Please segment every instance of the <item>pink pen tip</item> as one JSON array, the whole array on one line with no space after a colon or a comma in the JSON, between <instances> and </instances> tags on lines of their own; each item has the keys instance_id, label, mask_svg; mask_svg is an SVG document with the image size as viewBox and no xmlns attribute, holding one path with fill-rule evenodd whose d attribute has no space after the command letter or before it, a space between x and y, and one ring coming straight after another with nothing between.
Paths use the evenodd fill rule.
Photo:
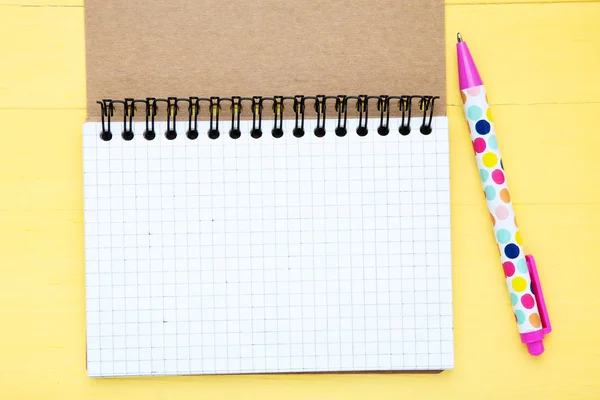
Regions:
<instances>
[{"instance_id":1,"label":"pink pen tip","mask_svg":"<svg viewBox=\"0 0 600 400\"><path fill-rule=\"evenodd\" d=\"M534 355L532 356L537 356L541 355L544 351L544 346L542 341L537 341L533 342L527 343L527 347L529 354Z\"/></svg>"},{"instance_id":2,"label":"pink pen tip","mask_svg":"<svg viewBox=\"0 0 600 400\"><path fill-rule=\"evenodd\" d=\"M463 41L462 37L459 32L457 35L457 55L459 78L460 91L468 88L482 85L483 83L476 66L473 60L466 42Z\"/></svg>"}]
</instances>

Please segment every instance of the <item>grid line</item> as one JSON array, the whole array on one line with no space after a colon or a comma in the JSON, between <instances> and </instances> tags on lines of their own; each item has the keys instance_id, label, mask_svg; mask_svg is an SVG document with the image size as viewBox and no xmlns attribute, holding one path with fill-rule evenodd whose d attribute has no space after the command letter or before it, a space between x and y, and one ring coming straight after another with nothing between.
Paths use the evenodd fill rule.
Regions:
<instances>
[{"instance_id":1,"label":"grid line","mask_svg":"<svg viewBox=\"0 0 600 400\"><path fill-rule=\"evenodd\" d=\"M200 137L193 142L185 137L186 123L177 125L179 135L174 141L164 138L165 123L157 123L157 139L149 142L142 137L144 123L134 123L135 138L127 143L117 133L123 128L114 121L112 142L99 140L100 124L88 123L84 126L84 168L88 374L98 376L429 369L453 368L448 139L447 118L434 117L432 134L424 137L415 127L408 137L397 135L400 120L390 118L390 133L386 136L377 135L378 119L368 120L369 135L360 138L355 134L356 120L348 120L348 136L341 138L334 136L335 121L326 121L327 135L319 139L312 134L316 121L305 121L306 136L299 138L292 137L293 121L284 121L284 137L277 139L270 136L273 121L263 121L263 137L255 140L246 135L236 140L229 138L227 123L221 124L221 136L213 141L205 135L209 125L199 122ZM249 132L250 124L244 120L241 131ZM415 119L410 126L419 127L419 120Z\"/></svg>"}]
</instances>

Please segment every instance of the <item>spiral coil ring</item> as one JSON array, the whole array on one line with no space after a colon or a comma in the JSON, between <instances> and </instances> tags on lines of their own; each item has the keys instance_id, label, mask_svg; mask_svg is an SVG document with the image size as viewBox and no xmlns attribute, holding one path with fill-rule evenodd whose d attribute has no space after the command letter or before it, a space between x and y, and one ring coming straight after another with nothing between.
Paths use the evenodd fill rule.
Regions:
<instances>
[{"instance_id":1,"label":"spiral coil ring","mask_svg":"<svg viewBox=\"0 0 600 400\"><path fill-rule=\"evenodd\" d=\"M375 101L379 119L378 134L382 136L389 134L390 110L395 106L401 117L401 122L398 132L402 135L408 135L411 131L410 121L413 107L415 103L422 114L422 121L418 131L425 136L432 132L431 124L434 110L434 103L438 96L370 96L366 95L350 96L341 95L335 96L306 96L299 95L292 97L277 96L271 97L255 96L251 98L235 96L229 98L219 97L201 98L197 97L181 98L177 97L115 100L107 99L97 102L101 108L102 140L109 141L113 138L111 123L116 112L122 110L123 129L121 133L122 139L128 141L133 139L133 118L136 113L138 103L144 105L140 108L145 109L145 130L143 135L146 140L153 140L156 136L155 124L160 104L166 105L166 128L164 135L169 140L175 140L179 135L176 129L177 118L181 111L187 109L186 115L188 126L186 137L192 141L199 136L198 127L198 118L202 110L208 110L207 118L209 122L208 137L212 139L220 138L221 133L219 124L225 106L229 105L230 126L229 137L236 139L241 137L240 118L245 107L249 105L252 115L252 127L249 133L252 138L259 138L263 135L262 124L265 106L269 106L272 113L273 127L270 134L277 139L283 136L283 117L286 106L291 105L294 115L295 124L292 133L297 138L305 135L304 123L307 109L312 109L316 118L315 136L322 137L326 134L325 124L329 105L333 102L333 110L337 116L336 135L343 138L348 132L346 125L350 102L354 102L358 118L357 135L362 136L368 135L367 122L371 104Z\"/></svg>"}]
</instances>

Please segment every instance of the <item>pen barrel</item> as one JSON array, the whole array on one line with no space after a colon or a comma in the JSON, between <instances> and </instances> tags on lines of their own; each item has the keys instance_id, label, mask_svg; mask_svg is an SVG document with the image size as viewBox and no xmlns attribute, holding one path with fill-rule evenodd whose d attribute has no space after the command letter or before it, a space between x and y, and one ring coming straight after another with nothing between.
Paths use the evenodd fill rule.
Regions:
<instances>
[{"instance_id":1,"label":"pen barrel","mask_svg":"<svg viewBox=\"0 0 600 400\"><path fill-rule=\"evenodd\" d=\"M492 223L494 235L497 242L505 278L519 333L527 333L542 329L541 321L537 301L532 289L531 278L525 256L520 232L517 223L501 155L496 135L492 116L487 99L485 87L481 85L461 90L461 94L464 110L470 129L470 134L484 194Z\"/></svg>"}]
</instances>

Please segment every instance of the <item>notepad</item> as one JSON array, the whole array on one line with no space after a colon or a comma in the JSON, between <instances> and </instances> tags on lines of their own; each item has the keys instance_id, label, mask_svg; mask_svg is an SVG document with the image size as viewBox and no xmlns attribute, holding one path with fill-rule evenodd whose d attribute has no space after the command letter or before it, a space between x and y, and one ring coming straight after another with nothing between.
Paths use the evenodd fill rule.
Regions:
<instances>
[{"instance_id":1,"label":"notepad","mask_svg":"<svg viewBox=\"0 0 600 400\"><path fill-rule=\"evenodd\" d=\"M425 82L407 77L422 64L415 53L417 32L411 33L398 49L414 58L397 62L410 69L398 83L373 75L371 80L309 74L306 65L296 65L268 80L263 70L245 71L244 62L196 71L182 32L176 33L178 49L148 48L149 37L139 34L168 22L192 33L194 22L202 18L209 27L225 14L234 22L246 21L250 36L237 38L250 48L244 50L221 30L217 48L248 60L262 51L266 61L276 53L284 65L288 56L267 49L253 38L273 29L278 33L280 47L299 45L301 40L278 28L290 7L278 3L243 1L215 9L212 16L182 0L171 14L159 14L164 6L159 2L110 3L93 0L86 4L88 56L88 119L83 127L87 369L90 377L167 375L441 370L453 368L452 280L448 127L440 72ZM361 15L368 25L387 15L412 28L411 14L423 21L440 14L443 3L429 0L419 8L430 11L429 16L417 13L409 2L385 2L388 9ZM433 30L420 39L443 61L442 30ZM296 17L307 16L320 9L331 14L332 8L310 1L306 3L292 2ZM111 42L113 24L128 25L139 42ZM371 44L389 28L375 27L362 35ZM132 61L143 59L152 52L156 62L126 70ZM389 86L390 94L362 95L380 85ZM298 83L308 92L330 90L335 95L297 94ZM278 88L292 95L267 95L275 79ZM381 69L389 70L400 55L390 55ZM295 23L305 32L313 22L299 18ZM192 59L211 52L198 43L199 49ZM175 49L181 51L181 61L167 58ZM358 12L340 10L342 17L359 17ZM322 32L327 39L339 27L331 26ZM288 74L300 77L287 85ZM322 61L336 54L323 51ZM160 75L147 77L148 69ZM277 27L262 26L271 20ZM344 21L344 32L353 31Z\"/></svg>"}]
</instances>

